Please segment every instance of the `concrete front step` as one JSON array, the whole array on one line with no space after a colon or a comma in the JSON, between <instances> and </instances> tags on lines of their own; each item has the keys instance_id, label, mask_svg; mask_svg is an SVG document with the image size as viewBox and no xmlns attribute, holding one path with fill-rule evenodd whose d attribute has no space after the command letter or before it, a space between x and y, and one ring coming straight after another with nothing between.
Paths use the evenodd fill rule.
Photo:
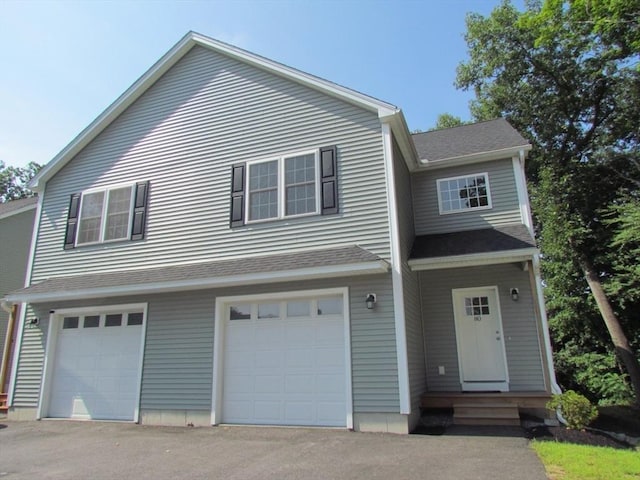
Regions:
<instances>
[{"instance_id":1,"label":"concrete front step","mask_svg":"<svg viewBox=\"0 0 640 480\"><path fill-rule=\"evenodd\" d=\"M508 403L485 403L481 404L473 403L454 403L454 416L453 418L454 424L463 425L520 425L519 411L517 405L513 405Z\"/></svg>"}]
</instances>

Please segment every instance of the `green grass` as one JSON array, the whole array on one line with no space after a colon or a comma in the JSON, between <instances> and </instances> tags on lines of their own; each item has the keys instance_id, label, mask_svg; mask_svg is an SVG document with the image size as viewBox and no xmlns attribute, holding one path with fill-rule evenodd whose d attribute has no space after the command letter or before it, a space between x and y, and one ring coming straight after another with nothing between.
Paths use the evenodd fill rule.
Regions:
<instances>
[{"instance_id":1,"label":"green grass","mask_svg":"<svg viewBox=\"0 0 640 480\"><path fill-rule=\"evenodd\" d=\"M640 450L623 450L606 447L596 447L547 441L535 441L530 444L541 459L545 467L548 477L553 480L640 480Z\"/></svg>"}]
</instances>

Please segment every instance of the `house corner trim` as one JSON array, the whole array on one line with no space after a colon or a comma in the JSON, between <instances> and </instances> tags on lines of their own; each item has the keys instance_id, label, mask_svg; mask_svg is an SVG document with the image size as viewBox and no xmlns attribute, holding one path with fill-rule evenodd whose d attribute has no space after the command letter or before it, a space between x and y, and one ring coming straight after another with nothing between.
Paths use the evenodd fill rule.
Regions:
<instances>
[{"instance_id":1,"label":"house corner trim","mask_svg":"<svg viewBox=\"0 0 640 480\"><path fill-rule=\"evenodd\" d=\"M389 123L381 123L387 188L387 197L389 224L392 282L394 302L394 310L399 392L400 406L400 413L407 415L411 413L408 367L408 359L406 335L404 300L401 266L400 244L396 189L393 160L393 151L391 127Z\"/></svg>"}]
</instances>

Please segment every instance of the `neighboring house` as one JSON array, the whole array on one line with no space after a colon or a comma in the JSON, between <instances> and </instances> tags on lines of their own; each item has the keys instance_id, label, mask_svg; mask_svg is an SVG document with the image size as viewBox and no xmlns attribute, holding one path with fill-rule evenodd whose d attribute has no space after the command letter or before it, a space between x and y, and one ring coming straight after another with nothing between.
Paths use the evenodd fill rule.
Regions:
<instances>
[{"instance_id":1,"label":"neighboring house","mask_svg":"<svg viewBox=\"0 0 640 480\"><path fill-rule=\"evenodd\" d=\"M11 418L51 417L124 420L167 425L256 424L333 426L373 431L408 432L419 421L420 405L454 406L457 422L516 421L519 409L541 409L555 385L524 175L524 157L530 145L503 120L410 136L401 111L392 105L198 34L189 33L40 172L30 186L40 193L37 218L38 233L28 287L9 294L6 301L29 304L19 334L20 349L11 382ZM477 411L477 405L488 405L490 411Z\"/></svg>"},{"instance_id":2,"label":"neighboring house","mask_svg":"<svg viewBox=\"0 0 640 480\"><path fill-rule=\"evenodd\" d=\"M34 197L0 203L0 298L12 291L24 287L27 272L37 199ZM2 305L6 308L0 308L0 413L7 409L6 403L15 339L15 318L18 313L18 307L14 311L7 305Z\"/></svg>"}]
</instances>

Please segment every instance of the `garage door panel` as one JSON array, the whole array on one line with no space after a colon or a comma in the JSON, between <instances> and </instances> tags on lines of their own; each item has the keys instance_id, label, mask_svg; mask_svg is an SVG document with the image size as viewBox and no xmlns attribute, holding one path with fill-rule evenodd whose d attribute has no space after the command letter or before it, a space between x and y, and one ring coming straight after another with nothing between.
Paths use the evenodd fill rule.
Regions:
<instances>
[{"instance_id":1,"label":"garage door panel","mask_svg":"<svg viewBox=\"0 0 640 480\"><path fill-rule=\"evenodd\" d=\"M245 313L251 311L251 318L227 321L225 327L222 392L222 421L230 423L341 426L346 425L346 371L344 318L340 315L315 315L312 306L314 299L294 301L301 308L294 309L297 315L308 315L291 318L257 318L256 313L260 311L258 304L244 304ZM280 314L285 315L289 308L279 308Z\"/></svg>"},{"instance_id":2,"label":"garage door panel","mask_svg":"<svg viewBox=\"0 0 640 480\"><path fill-rule=\"evenodd\" d=\"M285 383L285 393L290 394L310 394L314 393L315 389L315 384L313 376L307 375L287 375Z\"/></svg>"},{"instance_id":3,"label":"garage door panel","mask_svg":"<svg viewBox=\"0 0 640 480\"><path fill-rule=\"evenodd\" d=\"M133 420L139 387L141 337L143 331L142 326L126 326L126 315L122 315L124 325L108 327L104 327L104 315L99 323L84 322L83 318L90 315L80 315L75 328L60 328L57 336L50 389L48 415L55 417L122 420ZM95 325L84 328L85 323Z\"/></svg>"},{"instance_id":4,"label":"garage door panel","mask_svg":"<svg viewBox=\"0 0 640 480\"><path fill-rule=\"evenodd\" d=\"M225 378L225 382L224 389L228 394L238 394L253 393L254 376L250 375L238 375L234 374L229 376L229 378Z\"/></svg>"},{"instance_id":5,"label":"garage door panel","mask_svg":"<svg viewBox=\"0 0 640 480\"><path fill-rule=\"evenodd\" d=\"M317 410L318 422L323 425L335 425L345 420L341 416L337 415L342 404L341 402L326 402L319 401L317 404Z\"/></svg>"},{"instance_id":6,"label":"garage door panel","mask_svg":"<svg viewBox=\"0 0 640 480\"><path fill-rule=\"evenodd\" d=\"M296 348L287 350L285 358L286 358L286 368L312 368L315 364L315 355L313 350L307 349L303 349Z\"/></svg>"},{"instance_id":7,"label":"garage door panel","mask_svg":"<svg viewBox=\"0 0 640 480\"><path fill-rule=\"evenodd\" d=\"M254 410L255 419L260 423L280 423L282 418L281 409L281 402L277 400L269 401L262 400L255 402L255 412Z\"/></svg>"},{"instance_id":8,"label":"garage door panel","mask_svg":"<svg viewBox=\"0 0 640 480\"><path fill-rule=\"evenodd\" d=\"M326 375L320 374L316 376L316 387L318 392L322 392L324 394L333 394L337 395L341 397L345 394L345 386L344 376L336 374L332 375Z\"/></svg>"},{"instance_id":9,"label":"garage door panel","mask_svg":"<svg viewBox=\"0 0 640 480\"><path fill-rule=\"evenodd\" d=\"M259 370L267 370L269 371L274 368L282 368L282 363L283 352L280 350L267 350L265 351L255 351L255 368ZM272 348L271 346L268 348Z\"/></svg>"},{"instance_id":10,"label":"garage door panel","mask_svg":"<svg viewBox=\"0 0 640 480\"><path fill-rule=\"evenodd\" d=\"M269 375L255 377L254 384L254 392L256 395L265 394L279 394L282 390L283 380L281 376Z\"/></svg>"},{"instance_id":11,"label":"garage door panel","mask_svg":"<svg viewBox=\"0 0 640 480\"><path fill-rule=\"evenodd\" d=\"M306 425L314 423L315 417L315 403L310 401L304 402L289 401L285 403L285 418L289 424L295 424L299 425L302 424Z\"/></svg>"}]
</instances>

